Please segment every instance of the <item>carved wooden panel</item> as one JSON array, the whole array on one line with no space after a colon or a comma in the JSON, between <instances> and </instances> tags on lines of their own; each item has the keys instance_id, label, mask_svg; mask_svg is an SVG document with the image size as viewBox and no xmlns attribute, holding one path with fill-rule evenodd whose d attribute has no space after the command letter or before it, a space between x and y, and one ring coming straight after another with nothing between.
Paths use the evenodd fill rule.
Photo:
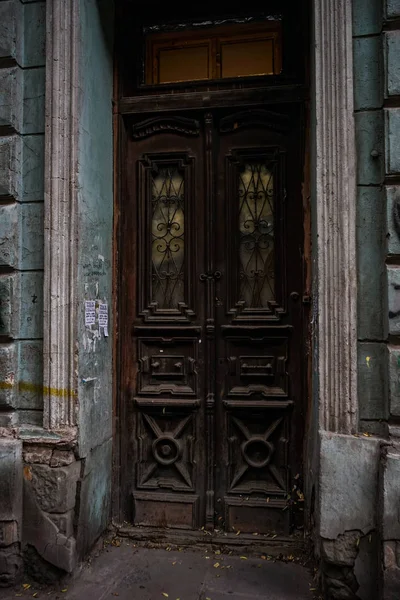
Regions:
<instances>
[{"instance_id":1,"label":"carved wooden panel","mask_svg":"<svg viewBox=\"0 0 400 600\"><path fill-rule=\"evenodd\" d=\"M227 415L228 423L227 429L229 444L228 471L229 492L236 494L258 494L280 496L287 494L288 490L287 447L289 441L288 418L288 410L268 409L247 415L245 412L237 412Z\"/></svg>"},{"instance_id":2,"label":"carved wooden panel","mask_svg":"<svg viewBox=\"0 0 400 600\"><path fill-rule=\"evenodd\" d=\"M138 423L137 440L138 452L137 475L137 489L169 489L175 491L194 491L195 472L196 468L195 453L195 414L184 414L168 411L153 413L142 411Z\"/></svg>"},{"instance_id":3,"label":"carved wooden panel","mask_svg":"<svg viewBox=\"0 0 400 600\"><path fill-rule=\"evenodd\" d=\"M251 398L287 397L289 384L286 366L288 354L288 338L282 337L253 337L245 336L241 337L237 335L236 337L227 336L226 345L226 360L228 365L225 380L224 396L233 397L244 400Z\"/></svg>"},{"instance_id":4,"label":"carved wooden panel","mask_svg":"<svg viewBox=\"0 0 400 600\"><path fill-rule=\"evenodd\" d=\"M179 338L158 337L138 340L138 359L139 365L137 387L137 395L178 396L195 396L198 392L198 374L196 369L198 338Z\"/></svg>"}]
</instances>

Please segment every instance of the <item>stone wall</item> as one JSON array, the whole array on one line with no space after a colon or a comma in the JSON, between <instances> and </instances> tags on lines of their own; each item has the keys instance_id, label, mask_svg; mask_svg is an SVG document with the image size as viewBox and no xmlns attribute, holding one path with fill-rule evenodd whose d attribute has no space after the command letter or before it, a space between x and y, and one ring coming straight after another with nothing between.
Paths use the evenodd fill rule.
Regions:
<instances>
[{"instance_id":1,"label":"stone wall","mask_svg":"<svg viewBox=\"0 0 400 600\"><path fill-rule=\"evenodd\" d=\"M0 0L0 585L8 585L22 574L24 563L33 575L48 579L73 570L108 524L110 517L112 461L112 326L111 320L113 197L112 117L113 69L113 0L54 0L50 3L36 0ZM59 273L51 270L51 250L44 265L44 238L54 229L65 235L64 223L53 223L44 231L44 197L48 222L49 207L67 201L67 220L76 220L76 237L71 238L76 262L61 304L71 302L70 322L63 322L55 337L74 332L59 345L72 344L72 389L45 386L44 377L51 356L43 357L43 269L57 283ZM45 53L46 15L49 24L47 40L59 26L62 30L59 47L66 72L71 81L72 57L75 61L73 106L62 93L58 100L75 111L77 135L69 146L62 143L58 128L57 151L63 169L67 163L74 166L64 195L53 191L45 197L44 182L50 158L45 152L44 130L49 133L52 122L52 106L65 78L59 81L59 89L49 80L52 70L44 68L57 58ZM108 303L110 320L108 337L98 326L85 325L85 300ZM73 399L67 424L60 423L55 428L49 421L49 400L61 404L67 394ZM73 32L79 53L73 58L62 38L70 40ZM75 156L61 156L64 147L69 147ZM45 118L45 85L53 93L46 98ZM67 136L72 129L68 123Z\"/></svg>"},{"instance_id":2,"label":"stone wall","mask_svg":"<svg viewBox=\"0 0 400 600\"><path fill-rule=\"evenodd\" d=\"M33 426L42 425L43 413L42 377L43 251L43 201L44 195L43 176L44 142L45 48L45 3L14 0L2 0L0 4L0 285L0 585L12 581L21 570L22 498L22 442L15 438L15 428L24 425Z\"/></svg>"},{"instance_id":3,"label":"stone wall","mask_svg":"<svg viewBox=\"0 0 400 600\"><path fill-rule=\"evenodd\" d=\"M400 493L400 430L399 426L400 408L400 227L400 2L396 0L385 0L382 42L384 69L383 88L384 102L384 152L385 240L385 250L387 281L387 295L385 313L387 319L388 339L387 351L388 397L387 407L389 434L389 444L381 444L380 485L380 513L381 559L383 571L382 586L382 599L387 600L394 600L400 595L400 515L399 511Z\"/></svg>"},{"instance_id":4,"label":"stone wall","mask_svg":"<svg viewBox=\"0 0 400 600\"><path fill-rule=\"evenodd\" d=\"M358 287L358 389L359 427L352 437L321 432L319 477L320 495L319 515L320 551L323 588L326 598L357 600L393 600L400 597L400 531L399 527L400 475L400 430L398 426L400 414L400 249L400 2L396 0L353 0L353 43L355 124L357 159L357 257Z\"/></svg>"}]
</instances>

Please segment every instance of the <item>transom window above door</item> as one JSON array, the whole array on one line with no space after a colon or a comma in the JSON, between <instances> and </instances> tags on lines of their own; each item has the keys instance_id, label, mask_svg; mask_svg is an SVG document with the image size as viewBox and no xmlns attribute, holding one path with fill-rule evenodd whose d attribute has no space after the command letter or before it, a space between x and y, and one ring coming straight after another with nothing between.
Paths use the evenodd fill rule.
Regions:
<instances>
[{"instance_id":1,"label":"transom window above door","mask_svg":"<svg viewBox=\"0 0 400 600\"><path fill-rule=\"evenodd\" d=\"M194 81L202 81L242 77L276 75L281 72L281 24L279 20L269 20L259 23L245 23L215 26L211 28L186 29L178 31L148 33L146 37L146 59L145 72L146 84L163 84Z\"/></svg>"}]
</instances>

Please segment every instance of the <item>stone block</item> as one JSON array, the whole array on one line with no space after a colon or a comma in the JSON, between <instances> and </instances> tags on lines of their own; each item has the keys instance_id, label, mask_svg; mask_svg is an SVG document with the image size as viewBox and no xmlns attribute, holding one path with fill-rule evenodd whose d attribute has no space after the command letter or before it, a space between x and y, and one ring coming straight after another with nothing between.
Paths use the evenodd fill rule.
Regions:
<instances>
[{"instance_id":1,"label":"stone block","mask_svg":"<svg viewBox=\"0 0 400 600\"><path fill-rule=\"evenodd\" d=\"M43 245L44 241L43 230L43 204L39 203L33 203L19 204L15 203L7 205L0 205L0 265L22 270L30 270L43 268Z\"/></svg>"},{"instance_id":2,"label":"stone block","mask_svg":"<svg viewBox=\"0 0 400 600\"><path fill-rule=\"evenodd\" d=\"M0 522L9 521L15 521L21 526L22 508L22 441L11 438L0 438Z\"/></svg>"},{"instance_id":3,"label":"stone block","mask_svg":"<svg viewBox=\"0 0 400 600\"><path fill-rule=\"evenodd\" d=\"M382 593L380 597L383 600L398 600L400 587L400 563L399 559L400 551L400 546L399 542L393 542L385 542L383 545L383 563L384 567L383 572L383 578Z\"/></svg>"},{"instance_id":4,"label":"stone block","mask_svg":"<svg viewBox=\"0 0 400 600\"><path fill-rule=\"evenodd\" d=\"M110 520L111 500L112 454L112 439L110 439L103 444L92 451L85 460L85 466L83 479L81 483L80 506L79 512L77 545L79 558L85 556L97 539L106 528Z\"/></svg>"},{"instance_id":5,"label":"stone block","mask_svg":"<svg viewBox=\"0 0 400 600\"><path fill-rule=\"evenodd\" d=\"M52 455L51 459L50 466L55 467L66 466L73 463L75 461L75 457L73 451L67 450L63 450L55 449Z\"/></svg>"},{"instance_id":6,"label":"stone block","mask_svg":"<svg viewBox=\"0 0 400 600\"><path fill-rule=\"evenodd\" d=\"M24 71L23 107L23 134L29 134L44 133L45 92L45 70L42 66L41 68L29 69Z\"/></svg>"},{"instance_id":7,"label":"stone block","mask_svg":"<svg viewBox=\"0 0 400 600\"><path fill-rule=\"evenodd\" d=\"M68 537L60 533L55 523L39 507L35 499L35 493L31 486L31 483L25 479L24 484L24 507L23 538L24 542L33 546L44 559L59 568L71 574L77 561L76 544L74 537Z\"/></svg>"},{"instance_id":8,"label":"stone block","mask_svg":"<svg viewBox=\"0 0 400 600\"><path fill-rule=\"evenodd\" d=\"M31 202L42 201L44 198L44 135L25 135L22 140L21 145L22 167L22 179L20 186L18 197L21 201Z\"/></svg>"},{"instance_id":9,"label":"stone block","mask_svg":"<svg viewBox=\"0 0 400 600\"><path fill-rule=\"evenodd\" d=\"M0 2L0 58L11 58L15 59L16 53L16 2L13 0L9 0Z\"/></svg>"},{"instance_id":10,"label":"stone block","mask_svg":"<svg viewBox=\"0 0 400 600\"><path fill-rule=\"evenodd\" d=\"M365 0L353 0L353 9L352 13L353 25L353 35L356 36L375 34L380 33L382 24L382 13L381 0L370 0L366 3Z\"/></svg>"},{"instance_id":11,"label":"stone block","mask_svg":"<svg viewBox=\"0 0 400 600\"><path fill-rule=\"evenodd\" d=\"M19 530L17 521L4 521L0 523L0 547L6 547L19 542Z\"/></svg>"},{"instance_id":12,"label":"stone block","mask_svg":"<svg viewBox=\"0 0 400 600\"><path fill-rule=\"evenodd\" d=\"M30 202L43 201L44 195L44 135L27 135L22 137L18 135L4 137L0 137L0 198L6 200L15 199L22 202L25 201Z\"/></svg>"},{"instance_id":13,"label":"stone block","mask_svg":"<svg viewBox=\"0 0 400 600\"><path fill-rule=\"evenodd\" d=\"M357 596L362 600L376 600L379 596L380 565L378 563L378 556L379 540L376 530L360 539L358 547L358 552L354 567L354 574L359 585L357 592Z\"/></svg>"},{"instance_id":14,"label":"stone block","mask_svg":"<svg viewBox=\"0 0 400 600\"><path fill-rule=\"evenodd\" d=\"M16 360L17 352L17 348L15 344L0 345L0 407L4 410L5 407L15 407L17 402L15 390L16 367L17 359ZM1 297L1 279L0 281L0 299Z\"/></svg>"},{"instance_id":15,"label":"stone block","mask_svg":"<svg viewBox=\"0 0 400 600\"><path fill-rule=\"evenodd\" d=\"M0 587L13 585L22 570L22 561L19 544L14 544L5 548L0 548Z\"/></svg>"},{"instance_id":16,"label":"stone block","mask_svg":"<svg viewBox=\"0 0 400 600\"><path fill-rule=\"evenodd\" d=\"M14 411L15 410L12 410L5 412L6 411L0 412L0 427L3 428L9 429L17 426L18 424L18 412Z\"/></svg>"},{"instance_id":17,"label":"stone block","mask_svg":"<svg viewBox=\"0 0 400 600\"><path fill-rule=\"evenodd\" d=\"M13 287L13 276L9 275L0 275L0 335L8 336L11 334L12 324L12 309Z\"/></svg>"},{"instance_id":18,"label":"stone block","mask_svg":"<svg viewBox=\"0 0 400 600\"><path fill-rule=\"evenodd\" d=\"M28 425L40 427L43 426L43 410L30 410L18 409L18 419L20 427Z\"/></svg>"},{"instance_id":19,"label":"stone block","mask_svg":"<svg viewBox=\"0 0 400 600\"><path fill-rule=\"evenodd\" d=\"M388 449L383 452L381 463L382 499L382 539L387 541L394 540L400 540L400 508L399 504L400 494L400 454Z\"/></svg>"},{"instance_id":20,"label":"stone block","mask_svg":"<svg viewBox=\"0 0 400 600\"><path fill-rule=\"evenodd\" d=\"M357 216L356 227L358 290L358 308L357 312L358 324L358 337L362 339L385 339L387 323L385 316L385 307L384 290L386 285L384 264L385 260L384 225L385 218L383 194L379 187L359 186L357 192Z\"/></svg>"},{"instance_id":21,"label":"stone block","mask_svg":"<svg viewBox=\"0 0 400 600\"><path fill-rule=\"evenodd\" d=\"M387 438L389 430L388 429L388 423L381 420L367 420L359 419L359 432L363 434L366 433L383 438Z\"/></svg>"},{"instance_id":22,"label":"stone block","mask_svg":"<svg viewBox=\"0 0 400 600\"><path fill-rule=\"evenodd\" d=\"M400 108L392 108L384 110L385 116L385 171L387 175L398 175L400 172Z\"/></svg>"},{"instance_id":23,"label":"stone block","mask_svg":"<svg viewBox=\"0 0 400 600\"><path fill-rule=\"evenodd\" d=\"M379 36L370 37L354 38L353 43L354 77L354 96L355 110L379 108L382 107L383 99L381 78L382 74L381 43Z\"/></svg>"},{"instance_id":24,"label":"stone block","mask_svg":"<svg viewBox=\"0 0 400 600\"><path fill-rule=\"evenodd\" d=\"M4 407L7 406L31 410L43 410L43 385L42 381L43 373L43 365L42 342L30 341L23 341L0 346L0 406Z\"/></svg>"},{"instance_id":25,"label":"stone block","mask_svg":"<svg viewBox=\"0 0 400 600\"><path fill-rule=\"evenodd\" d=\"M0 137L0 198L5 199L9 199L16 198L18 194L17 189L16 173L18 172L20 163L20 156L18 151L21 148L19 136L13 135L15 136Z\"/></svg>"},{"instance_id":26,"label":"stone block","mask_svg":"<svg viewBox=\"0 0 400 600\"><path fill-rule=\"evenodd\" d=\"M41 446L36 445L32 444L25 447L23 454L24 462L28 464L36 464L34 463L43 464L49 464L52 456L52 448Z\"/></svg>"},{"instance_id":27,"label":"stone block","mask_svg":"<svg viewBox=\"0 0 400 600\"><path fill-rule=\"evenodd\" d=\"M47 516L51 519L56 526L60 533L67 537L67 538L73 535L74 531L73 523L74 521L74 510L69 511L69 512L62 514L49 513Z\"/></svg>"},{"instance_id":28,"label":"stone block","mask_svg":"<svg viewBox=\"0 0 400 600\"><path fill-rule=\"evenodd\" d=\"M23 341L17 342L18 354L17 380L18 382L18 408L22 409L39 410L43 410L43 345L41 341L33 341Z\"/></svg>"},{"instance_id":29,"label":"stone block","mask_svg":"<svg viewBox=\"0 0 400 600\"><path fill-rule=\"evenodd\" d=\"M354 531L350 531L339 535L336 539L322 541L321 550L321 558L330 563L341 566L353 566L358 553L358 548L360 540L360 532Z\"/></svg>"},{"instance_id":30,"label":"stone block","mask_svg":"<svg viewBox=\"0 0 400 600\"><path fill-rule=\"evenodd\" d=\"M395 266L387 266L387 287L388 307L387 311L388 315L388 330L390 335L400 335L400 268Z\"/></svg>"},{"instance_id":31,"label":"stone block","mask_svg":"<svg viewBox=\"0 0 400 600\"><path fill-rule=\"evenodd\" d=\"M376 510L379 460L380 452L379 439L331 433L321 431L320 436L320 463L319 484L320 494L319 517L319 532L322 537L328 539L334 539L345 532L356 530L366 534L376 527Z\"/></svg>"},{"instance_id":32,"label":"stone block","mask_svg":"<svg viewBox=\"0 0 400 600\"><path fill-rule=\"evenodd\" d=\"M8 127L20 133L22 126L22 112L23 90L23 73L19 67L11 67L0 69L0 88L3 92L0 96L0 126L4 127Z\"/></svg>"},{"instance_id":33,"label":"stone block","mask_svg":"<svg viewBox=\"0 0 400 600\"><path fill-rule=\"evenodd\" d=\"M9 205L0 205L0 266L5 266L15 268L18 261L18 212L16 203Z\"/></svg>"},{"instance_id":34,"label":"stone block","mask_svg":"<svg viewBox=\"0 0 400 600\"><path fill-rule=\"evenodd\" d=\"M358 383L359 413L360 419L386 419L388 416L388 388L387 365L387 347L385 343L358 343Z\"/></svg>"},{"instance_id":35,"label":"stone block","mask_svg":"<svg viewBox=\"0 0 400 600\"><path fill-rule=\"evenodd\" d=\"M43 66L45 63L45 44L46 22L46 15L45 2L37 2L25 5L22 10L23 14L23 44L18 62L23 68Z\"/></svg>"},{"instance_id":36,"label":"stone block","mask_svg":"<svg viewBox=\"0 0 400 600\"><path fill-rule=\"evenodd\" d=\"M388 345L389 359L389 406L390 414L397 417L400 417L400 347Z\"/></svg>"},{"instance_id":37,"label":"stone block","mask_svg":"<svg viewBox=\"0 0 400 600\"><path fill-rule=\"evenodd\" d=\"M0 126L7 127L19 133L28 134L34 134L44 132L44 110L45 80L44 67L23 70L18 67L12 67L4 69L0 69L0 88L2 91L0 98Z\"/></svg>"},{"instance_id":38,"label":"stone block","mask_svg":"<svg viewBox=\"0 0 400 600\"><path fill-rule=\"evenodd\" d=\"M386 0L385 4L386 6L385 16L389 19L400 17L400 0Z\"/></svg>"},{"instance_id":39,"label":"stone block","mask_svg":"<svg viewBox=\"0 0 400 600\"><path fill-rule=\"evenodd\" d=\"M20 214L20 239L17 268L21 270L28 270L43 269L44 225L44 217L43 213L44 209L43 203L25 203L21 205L19 210Z\"/></svg>"},{"instance_id":40,"label":"stone block","mask_svg":"<svg viewBox=\"0 0 400 600\"><path fill-rule=\"evenodd\" d=\"M384 166L383 162L384 150L384 123L382 111L366 111L355 114L356 145L357 157L357 181L358 185L382 184L384 175Z\"/></svg>"},{"instance_id":41,"label":"stone block","mask_svg":"<svg viewBox=\"0 0 400 600\"><path fill-rule=\"evenodd\" d=\"M387 254L392 255L400 254L400 186L396 185L390 185L385 187L386 203L386 245Z\"/></svg>"},{"instance_id":42,"label":"stone block","mask_svg":"<svg viewBox=\"0 0 400 600\"><path fill-rule=\"evenodd\" d=\"M76 501L76 485L80 475L81 463L77 461L65 467L52 468L46 465L42 465L36 464L29 467L31 476L31 484L34 491L37 503L42 510L51 513L64 513L74 508Z\"/></svg>"},{"instance_id":43,"label":"stone block","mask_svg":"<svg viewBox=\"0 0 400 600\"><path fill-rule=\"evenodd\" d=\"M384 33L384 47L385 69L385 95L388 97L400 94L400 66L399 62L400 48L400 31L393 31Z\"/></svg>"},{"instance_id":44,"label":"stone block","mask_svg":"<svg viewBox=\"0 0 400 600\"><path fill-rule=\"evenodd\" d=\"M31 271L0 276L0 292L1 306L0 333L11 337L15 339L33 339L42 338L43 332L43 273Z\"/></svg>"}]
</instances>

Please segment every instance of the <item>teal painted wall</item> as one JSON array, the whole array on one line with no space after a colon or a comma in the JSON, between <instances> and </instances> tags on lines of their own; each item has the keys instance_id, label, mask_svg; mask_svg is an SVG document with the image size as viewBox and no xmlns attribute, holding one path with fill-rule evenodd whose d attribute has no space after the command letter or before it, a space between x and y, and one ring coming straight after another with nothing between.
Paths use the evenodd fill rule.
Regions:
<instances>
[{"instance_id":1,"label":"teal painted wall","mask_svg":"<svg viewBox=\"0 0 400 600\"><path fill-rule=\"evenodd\" d=\"M43 273L44 124L45 60L45 1L23 2L19 0L2 0L0 4L0 426L9 426L21 424L42 425L43 419L42 375Z\"/></svg>"},{"instance_id":2,"label":"teal painted wall","mask_svg":"<svg viewBox=\"0 0 400 600\"><path fill-rule=\"evenodd\" d=\"M78 275L77 288L79 301L78 312L78 396L79 456L84 459L84 474L81 486L79 521L83 526L78 529L78 551L83 555L108 524L110 513L111 483L112 419L112 253L113 229L113 142L112 119L113 71L113 2L109 0L80 0L81 46L80 66L82 83L79 133L78 170L79 193L78 198ZM84 300L93 300L108 304L110 323L107 338L97 324L85 327L84 312Z\"/></svg>"},{"instance_id":3,"label":"teal painted wall","mask_svg":"<svg viewBox=\"0 0 400 600\"><path fill-rule=\"evenodd\" d=\"M385 274L385 225L386 217L384 183L385 178L384 101L384 62L382 50L382 36L383 8L381 0L353 0L353 49L354 71L354 94L357 164L357 262L358 284L358 384L360 431L384 435L387 433L388 401L387 352L386 344L388 333Z\"/></svg>"}]
</instances>

